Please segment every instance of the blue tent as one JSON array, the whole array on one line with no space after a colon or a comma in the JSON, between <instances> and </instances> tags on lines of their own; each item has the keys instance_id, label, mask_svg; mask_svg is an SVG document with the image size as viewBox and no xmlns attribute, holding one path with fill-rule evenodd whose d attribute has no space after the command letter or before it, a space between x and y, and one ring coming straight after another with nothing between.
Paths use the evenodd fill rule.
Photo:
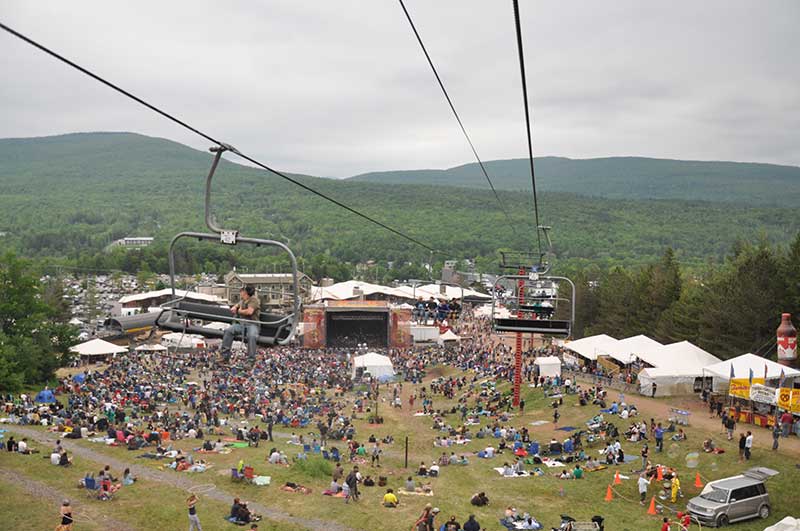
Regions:
<instances>
[{"instance_id":1,"label":"blue tent","mask_svg":"<svg viewBox=\"0 0 800 531\"><path fill-rule=\"evenodd\" d=\"M75 383L81 384L85 382L86 377L86 373L77 373L72 377L72 381Z\"/></svg>"},{"instance_id":2,"label":"blue tent","mask_svg":"<svg viewBox=\"0 0 800 531\"><path fill-rule=\"evenodd\" d=\"M56 399L53 392L50 390L46 389L41 391L36 395L35 400L36 402L47 403L55 403Z\"/></svg>"}]
</instances>

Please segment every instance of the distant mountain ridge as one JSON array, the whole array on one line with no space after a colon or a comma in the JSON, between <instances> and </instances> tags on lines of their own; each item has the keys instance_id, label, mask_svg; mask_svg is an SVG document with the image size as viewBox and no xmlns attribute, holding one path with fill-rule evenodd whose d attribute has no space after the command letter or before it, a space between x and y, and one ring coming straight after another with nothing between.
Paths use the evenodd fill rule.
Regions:
<instances>
[{"instance_id":1,"label":"distant mountain ridge","mask_svg":"<svg viewBox=\"0 0 800 531\"><path fill-rule=\"evenodd\" d=\"M716 161L692 161L637 157L615 157L584 159L573 159L562 157L537 157L535 161L537 188L543 191L563 192L617 199L669 199L714 201L769 206L795 206L800 200L800 167L769 164ZM443 170L428 169L420 170L371 172L348 178L354 181L390 184L424 184L478 188L489 188L477 163L471 163ZM529 163L527 159L510 159L483 162L497 189L530 191Z\"/></svg>"}]
</instances>

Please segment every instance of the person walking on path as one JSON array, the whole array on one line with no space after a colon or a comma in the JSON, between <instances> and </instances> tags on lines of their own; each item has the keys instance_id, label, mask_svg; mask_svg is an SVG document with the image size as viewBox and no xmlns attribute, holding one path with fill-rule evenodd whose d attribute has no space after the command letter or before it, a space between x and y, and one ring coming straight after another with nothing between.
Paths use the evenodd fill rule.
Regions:
<instances>
[{"instance_id":1,"label":"person walking on path","mask_svg":"<svg viewBox=\"0 0 800 531\"><path fill-rule=\"evenodd\" d=\"M189 531L203 531L197 514L196 505L198 499L196 495L192 494L187 500L188 511L189 527Z\"/></svg>"},{"instance_id":2,"label":"person walking on path","mask_svg":"<svg viewBox=\"0 0 800 531\"><path fill-rule=\"evenodd\" d=\"M60 516L61 520L59 525L55 529L55 531L72 531L73 527L73 522L72 509L69 500L65 499L62 503L60 510Z\"/></svg>"},{"instance_id":3,"label":"person walking on path","mask_svg":"<svg viewBox=\"0 0 800 531\"><path fill-rule=\"evenodd\" d=\"M637 484L640 497L640 505L644 506L648 488L650 484L650 480L647 478L645 473L641 473L638 480Z\"/></svg>"},{"instance_id":4,"label":"person walking on path","mask_svg":"<svg viewBox=\"0 0 800 531\"><path fill-rule=\"evenodd\" d=\"M753 443L753 436L751 431L747 431L747 435L745 439L745 445L744 456L746 460L750 460Z\"/></svg>"}]
</instances>

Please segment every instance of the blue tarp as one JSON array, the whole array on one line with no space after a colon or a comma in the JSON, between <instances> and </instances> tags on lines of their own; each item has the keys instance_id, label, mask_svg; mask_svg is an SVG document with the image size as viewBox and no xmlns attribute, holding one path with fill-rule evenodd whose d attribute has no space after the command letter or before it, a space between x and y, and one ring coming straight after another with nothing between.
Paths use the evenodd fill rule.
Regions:
<instances>
[{"instance_id":1,"label":"blue tarp","mask_svg":"<svg viewBox=\"0 0 800 531\"><path fill-rule=\"evenodd\" d=\"M84 373L77 373L72 377L72 381L79 384L85 383L84 382L86 378L86 374Z\"/></svg>"},{"instance_id":2,"label":"blue tarp","mask_svg":"<svg viewBox=\"0 0 800 531\"><path fill-rule=\"evenodd\" d=\"M36 402L45 403L55 403L56 399L52 391L46 389L41 391L36 395L35 400Z\"/></svg>"}]
</instances>

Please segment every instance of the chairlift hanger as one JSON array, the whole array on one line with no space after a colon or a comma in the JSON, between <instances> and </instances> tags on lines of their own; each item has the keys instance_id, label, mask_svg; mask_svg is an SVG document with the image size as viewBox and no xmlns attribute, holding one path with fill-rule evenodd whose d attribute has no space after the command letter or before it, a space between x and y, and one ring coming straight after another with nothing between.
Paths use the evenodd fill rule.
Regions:
<instances>
[{"instance_id":1,"label":"chairlift hanger","mask_svg":"<svg viewBox=\"0 0 800 531\"><path fill-rule=\"evenodd\" d=\"M495 283L495 289L493 289L492 310L493 329L497 332L509 332L536 333L551 336L571 337L575 316L575 287L573 282L566 277L543 275L536 273L529 274L511 274L499 276ZM516 300L516 314L509 317L500 317L498 305L501 298L497 286L502 284L502 280L512 280L515 285L514 296ZM571 298L545 295L544 297L535 294L535 286L543 281L547 281L558 284L562 282L569 284L571 289ZM569 320L553 319L556 309L556 305L559 301L570 304L570 316ZM523 303L518 302L520 285L526 294ZM548 308L542 305L545 301L552 303L552 307ZM527 295L529 289L534 291L533 295Z\"/></svg>"},{"instance_id":2,"label":"chairlift hanger","mask_svg":"<svg viewBox=\"0 0 800 531\"><path fill-rule=\"evenodd\" d=\"M236 149L226 144L221 144L209 150L215 155L205 183L205 222L211 233L189 232L181 232L172 239L169 248L170 283L173 297L177 297L175 275L175 245L181 239L194 238L200 241L211 241L223 245L234 246L241 244L275 247L285 252L289 257L292 270L293 304L291 313L284 316L261 311L257 319L246 319L232 315L226 306L187 301L186 297L180 297L164 304L155 324L161 328L178 332L199 334L205 337L222 337L224 331L194 324L194 320L217 322L232 324L236 322L259 325L258 344L264 346L288 344L293 337L301 311L301 303L299 285L299 274L296 257L289 247L279 241L257 238L241 237L238 230L224 229L217 224L213 217L211 206L211 188L212 180L222 155L226 151L237 153Z\"/></svg>"}]
</instances>

